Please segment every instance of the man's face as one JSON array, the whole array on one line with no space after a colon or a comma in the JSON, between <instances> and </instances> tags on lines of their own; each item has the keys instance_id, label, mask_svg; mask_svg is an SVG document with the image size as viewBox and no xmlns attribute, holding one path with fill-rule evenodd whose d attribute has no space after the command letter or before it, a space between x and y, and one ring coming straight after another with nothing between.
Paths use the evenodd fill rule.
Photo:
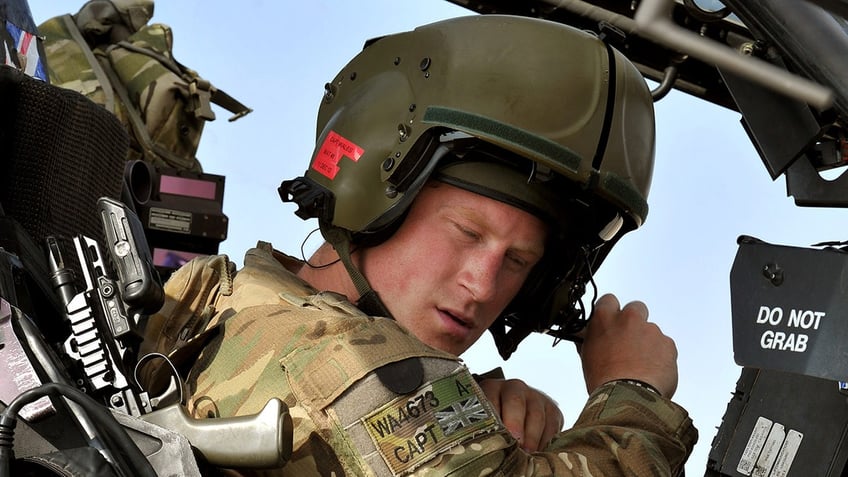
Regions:
<instances>
[{"instance_id":1,"label":"man's face","mask_svg":"<svg viewBox=\"0 0 848 477\"><path fill-rule=\"evenodd\" d=\"M527 212L501 202L443 183L431 182L421 190L412 205L407 217L394 235L378 246L360 251L360 267L367 279L398 322L425 343L435 348L458 355L468 349L487 329L517 293L533 267L543 256L547 228L541 220Z\"/></svg>"}]
</instances>

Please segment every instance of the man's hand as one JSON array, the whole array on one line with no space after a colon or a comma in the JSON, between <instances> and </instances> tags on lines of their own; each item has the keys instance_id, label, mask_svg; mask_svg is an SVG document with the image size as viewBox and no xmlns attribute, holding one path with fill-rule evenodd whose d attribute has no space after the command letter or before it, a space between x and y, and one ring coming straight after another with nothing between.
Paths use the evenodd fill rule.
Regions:
<instances>
[{"instance_id":1,"label":"man's hand","mask_svg":"<svg viewBox=\"0 0 848 477\"><path fill-rule=\"evenodd\" d=\"M582 345L579 347L587 389L590 393L603 384L618 379L631 379L644 382L654 387L665 397L670 399L676 390L678 377L677 366L677 349L672 339L662 333L656 324L648 322L648 309L643 302L631 302L621 309L616 296L608 294L603 296L596 302L593 315L586 328Z\"/></svg>"},{"instance_id":2,"label":"man's hand","mask_svg":"<svg viewBox=\"0 0 848 477\"><path fill-rule=\"evenodd\" d=\"M550 442L554 435L562 429L564 422L563 416L556 403L547 395L529 386L519 379L484 379L479 384L501 418L508 431L516 438L523 449L529 452L534 452L542 449Z\"/></svg>"}]
</instances>

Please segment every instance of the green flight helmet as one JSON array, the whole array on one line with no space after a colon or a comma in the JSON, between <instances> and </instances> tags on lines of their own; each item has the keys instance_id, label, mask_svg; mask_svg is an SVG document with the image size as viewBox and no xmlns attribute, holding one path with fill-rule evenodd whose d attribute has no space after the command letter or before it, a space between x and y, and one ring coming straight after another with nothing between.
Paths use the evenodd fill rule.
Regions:
<instances>
[{"instance_id":1,"label":"green flight helmet","mask_svg":"<svg viewBox=\"0 0 848 477\"><path fill-rule=\"evenodd\" d=\"M587 282L615 242L628 231L640 227L648 213L647 199L653 168L655 129L652 97L642 76L626 57L594 35L560 23L526 17L499 15L474 15L432 23L411 31L372 39L326 86L318 114L316 146L308 169L302 177L283 182L279 190L282 200L297 203L300 218L317 218L323 234L339 251L360 293L370 289L346 257L350 243L377 244L396 229L420 187L431 177L474 190L479 174L445 166L472 156L468 161L509 163L528 177L525 183L541 183L555 195L541 194L554 202L557 213L544 216L555 232L544 259L520 293L491 329L501 355L507 358L530 332L542 332L569 339L585 324L586 314L581 301ZM503 181L496 198L510 195L515 182ZM498 189L497 180L483 190Z\"/></svg>"}]
</instances>

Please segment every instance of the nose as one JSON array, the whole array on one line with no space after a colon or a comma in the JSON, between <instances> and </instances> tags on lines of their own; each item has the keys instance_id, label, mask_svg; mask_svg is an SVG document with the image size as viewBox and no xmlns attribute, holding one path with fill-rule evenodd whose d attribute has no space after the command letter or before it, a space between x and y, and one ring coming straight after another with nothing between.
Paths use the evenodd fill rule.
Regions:
<instances>
[{"instance_id":1,"label":"nose","mask_svg":"<svg viewBox=\"0 0 848 477\"><path fill-rule=\"evenodd\" d=\"M498 279L504 258L502 253L491 250L477 250L464 255L459 276L459 283L470 292L475 302L482 303L490 300L497 295Z\"/></svg>"}]
</instances>

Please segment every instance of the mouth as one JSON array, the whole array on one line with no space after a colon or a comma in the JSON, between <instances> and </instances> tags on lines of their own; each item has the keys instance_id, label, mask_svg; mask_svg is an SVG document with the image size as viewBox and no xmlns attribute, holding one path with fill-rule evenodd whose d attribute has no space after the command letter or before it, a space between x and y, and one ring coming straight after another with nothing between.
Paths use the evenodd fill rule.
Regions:
<instances>
[{"instance_id":1,"label":"mouth","mask_svg":"<svg viewBox=\"0 0 848 477\"><path fill-rule=\"evenodd\" d=\"M455 314L447 310L441 309L440 308L439 312L449 320L459 326L466 329L471 329L475 326L472 319Z\"/></svg>"}]
</instances>

